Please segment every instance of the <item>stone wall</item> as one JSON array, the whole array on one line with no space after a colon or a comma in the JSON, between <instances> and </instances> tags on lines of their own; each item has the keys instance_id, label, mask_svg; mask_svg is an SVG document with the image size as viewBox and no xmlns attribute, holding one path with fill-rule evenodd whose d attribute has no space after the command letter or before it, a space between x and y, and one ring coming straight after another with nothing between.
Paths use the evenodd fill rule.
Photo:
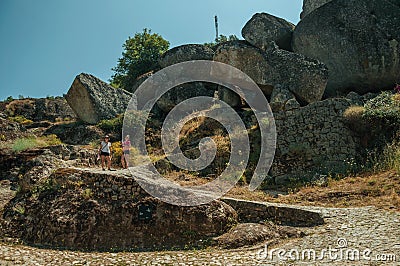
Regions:
<instances>
[{"instance_id":1,"label":"stone wall","mask_svg":"<svg viewBox=\"0 0 400 266\"><path fill-rule=\"evenodd\" d=\"M310 227L320 225L324 223L322 216L319 213L296 208L292 207L269 203L242 200L231 198L224 198L221 200L232 206L238 213L239 222L246 223L258 223L264 221L271 221L276 224L288 226Z\"/></svg>"},{"instance_id":2,"label":"stone wall","mask_svg":"<svg viewBox=\"0 0 400 266\"><path fill-rule=\"evenodd\" d=\"M274 161L271 172L276 184L285 184L294 179L303 179L311 178L307 175L318 173L322 174L337 173L344 170L345 172L351 166L352 162L358 159L361 147L360 138L345 125L343 115L344 111L352 104L350 100L343 98L333 98L311 104L301 108L283 112L274 113L277 131L277 147Z\"/></svg>"}]
</instances>

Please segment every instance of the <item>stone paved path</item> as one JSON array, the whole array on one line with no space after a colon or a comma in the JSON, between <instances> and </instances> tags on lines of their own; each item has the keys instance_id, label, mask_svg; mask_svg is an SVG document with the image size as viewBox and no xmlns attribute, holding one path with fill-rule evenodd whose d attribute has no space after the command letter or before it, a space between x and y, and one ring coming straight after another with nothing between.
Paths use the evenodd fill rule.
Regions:
<instances>
[{"instance_id":1,"label":"stone paved path","mask_svg":"<svg viewBox=\"0 0 400 266\"><path fill-rule=\"evenodd\" d=\"M260 246L237 250L222 250L210 249L199 251L180 251L131 253L127 252L117 253L100 253L96 252L88 253L73 251L64 251L41 249L27 246L4 243L0 243L0 265L400 265L400 212L394 212L382 211L372 207L345 209L301 207L305 209L321 212L326 221L325 225L313 228L307 228L303 230L306 234L305 238L291 240L278 246L270 247ZM291 260L278 260L278 251L270 252L274 248L282 249L280 254L290 259L289 255L296 255L295 250L299 251L299 258ZM315 251L317 257L310 260L307 255L311 250ZM319 258L324 248L327 250L322 261ZM355 254L360 251L360 259L351 255ZM342 258L339 262L341 251L343 252ZM328 252L331 247L331 259ZM303 259L302 255L303 251L305 255ZM350 251L350 256L346 255Z\"/></svg>"}]
</instances>

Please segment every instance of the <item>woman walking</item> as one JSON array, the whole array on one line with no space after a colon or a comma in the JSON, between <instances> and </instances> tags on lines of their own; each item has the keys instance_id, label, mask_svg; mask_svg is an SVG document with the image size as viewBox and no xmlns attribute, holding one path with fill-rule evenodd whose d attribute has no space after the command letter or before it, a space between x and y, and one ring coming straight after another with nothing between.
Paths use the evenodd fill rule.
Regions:
<instances>
[{"instance_id":1,"label":"woman walking","mask_svg":"<svg viewBox=\"0 0 400 266\"><path fill-rule=\"evenodd\" d=\"M129 167L129 163L130 151L131 146L130 137L129 135L126 135L124 140L122 143L123 155L122 153L121 159L122 167L126 169Z\"/></svg>"},{"instance_id":2,"label":"woman walking","mask_svg":"<svg viewBox=\"0 0 400 266\"><path fill-rule=\"evenodd\" d=\"M107 134L102 142L101 140L99 151L99 152L101 159L101 164L103 172L105 169L105 160L107 163L108 170L112 171L111 166L111 151L112 153L111 146L111 142L109 141L109 137Z\"/></svg>"}]
</instances>

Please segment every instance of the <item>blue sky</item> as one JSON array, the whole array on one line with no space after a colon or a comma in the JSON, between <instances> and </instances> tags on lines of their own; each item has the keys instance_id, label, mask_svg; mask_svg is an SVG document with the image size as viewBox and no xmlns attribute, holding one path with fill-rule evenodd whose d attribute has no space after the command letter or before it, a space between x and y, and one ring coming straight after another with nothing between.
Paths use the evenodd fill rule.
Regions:
<instances>
[{"instance_id":1,"label":"blue sky","mask_svg":"<svg viewBox=\"0 0 400 266\"><path fill-rule=\"evenodd\" d=\"M265 12L281 17L295 24L298 22L302 4L301 0L205 0L199 1L183 0L36 0L0 0L0 101L10 95L15 98L20 95L34 97L58 96L67 92L75 76L82 72L90 73L106 81L112 76L111 68L115 66L122 52L122 45L126 39L145 28L150 28L154 32L160 34L171 43L171 47L187 43L202 43L212 41L215 36L214 23L214 15L219 15L219 33L226 35L234 34L241 38L241 29L254 13Z\"/></svg>"}]
</instances>

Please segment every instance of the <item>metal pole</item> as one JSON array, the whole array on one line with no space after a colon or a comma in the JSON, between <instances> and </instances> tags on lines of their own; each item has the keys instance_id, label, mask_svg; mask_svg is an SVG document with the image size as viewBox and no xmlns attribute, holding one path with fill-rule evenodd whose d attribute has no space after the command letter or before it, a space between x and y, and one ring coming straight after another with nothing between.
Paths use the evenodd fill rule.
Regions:
<instances>
[{"instance_id":1,"label":"metal pole","mask_svg":"<svg viewBox=\"0 0 400 266\"><path fill-rule=\"evenodd\" d=\"M217 42L219 37L218 30L218 18L216 14L215 16L215 25L216 33L216 37L215 41Z\"/></svg>"}]
</instances>

